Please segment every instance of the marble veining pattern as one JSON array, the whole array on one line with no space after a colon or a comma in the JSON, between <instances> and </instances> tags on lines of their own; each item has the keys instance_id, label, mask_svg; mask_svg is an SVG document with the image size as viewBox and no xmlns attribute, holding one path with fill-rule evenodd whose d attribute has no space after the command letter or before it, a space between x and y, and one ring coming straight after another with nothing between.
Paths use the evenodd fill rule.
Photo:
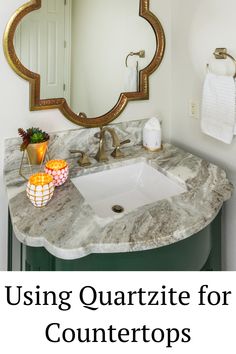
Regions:
<instances>
[{"instance_id":1,"label":"marble veining pattern","mask_svg":"<svg viewBox=\"0 0 236 354\"><path fill-rule=\"evenodd\" d=\"M19 154L15 149L18 139L10 139L6 142L5 177L9 200L9 205L15 234L20 241L26 245L38 247L43 246L55 256L65 259L74 259L85 256L91 253L114 252L127 252L151 249L168 245L186 238L206 227L215 217L221 208L224 201L228 200L232 196L233 186L228 180L224 171L218 167L191 154L169 144L164 144L164 150L158 153L148 153L141 147L141 132L144 121L137 122L121 123L116 126L116 130L123 139L131 138L131 144L123 149L126 157L121 160L114 160L111 156L108 163L98 163L92 159L92 166L83 169L77 165L76 158L72 158L67 154L70 148L79 148L87 151L90 155L94 154L97 148L97 142L94 138L94 134L98 129L81 129L74 131L58 133L52 136L52 147L50 153L53 157L63 157L68 159L71 177L92 173L144 160L154 167L179 183L186 186L187 191L176 196L153 203L113 217L102 218L98 217L69 179L62 187L57 188L53 198L46 208L35 209L28 199L24 190L26 184L18 177L18 167L15 160ZM112 143L108 139L108 144Z\"/></svg>"}]
</instances>

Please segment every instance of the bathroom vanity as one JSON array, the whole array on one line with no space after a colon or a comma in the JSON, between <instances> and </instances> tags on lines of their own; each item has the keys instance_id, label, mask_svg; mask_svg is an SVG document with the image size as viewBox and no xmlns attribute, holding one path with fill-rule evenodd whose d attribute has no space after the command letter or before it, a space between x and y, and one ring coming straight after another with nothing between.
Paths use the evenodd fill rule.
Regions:
<instances>
[{"instance_id":1,"label":"bathroom vanity","mask_svg":"<svg viewBox=\"0 0 236 354\"><path fill-rule=\"evenodd\" d=\"M122 148L125 157L116 160L109 155L112 151L110 138L107 134L107 154L109 158L107 162L98 163L93 157L97 149L96 129L82 129L57 133L51 136L50 155L55 158L67 158L70 168L70 179L62 186L57 188L53 198L47 206L41 209L34 208L26 196L24 181L17 175L21 153L16 149L19 139L10 139L6 141L5 175L9 201L9 271L11 267L11 248L13 232L22 245L22 270L181 270L221 270L221 209L224 202L231 197L233 188L224 171L218 167L170 144L164 144L161 152L148 152L141 146L142 130L145 120L114 125L116 131L122 140L130 138L130 144ZM87 167L79 167L76 157L71 158L68 150L79 146L80 150L85 150L90 157L92 164ZM137 190L132 191L126 183L132 183L132 177L139 184L138 188L147 188L144 201L138 194ZM123 207L117 215L112 209L115 203ZM85 179L85 188L75 182L81 177ZM159 173L167 185L156 177L155 172ZM135 177L135 168L140 177ZM127 188L120 192L118 188ZM108 199L107 205L102 202Z\"/></svg>"},{"instance_id":2,"label":"bathroom vanity","mask_svg":"<svg viewBox=\"0 0 236 354\"><path fill-rule=\"evenodd\" d=\"M115 9L107 2L96 1L96 6L90 6L89 19L93 18L94 27L86 20L91 37L84 36L84 28L78 29L73 24L74 17L76 26L80 24L87 1L81 2L81 9L72 7L72 2L57 1L58 8L46 0L32 0L24 3L9 20L4 36L4 52L11 67L19 75L30 83L30 110L57 109L74 124L91 129L80 129L51 134L49 150L51 159L64 159L68 161L71 178L62 186L56 189L53 198L47 206L41 209L34 208L26 196L26 183L19 175L22 154L19 150L20 139L7 139L5 145L5 161L4 172L9 202L8 270L12 269L12 246L15 236L21 242L21 270L221 270L221 228L220 217L223 203L231 197L233 188L222 169L189 153L169 144L163 144L163 150L156 152L148 152L142 146L142 132L145 120L117 124L112 128L107 126L121 114L129 102L149 99L149 78L161 65L165 51L165 32L158 18L158 4L150 0L116 1ZM46 36L34 30L47 28L47 23L51 24L52 11L57 20L57 27L62 35L57 36L57 45L52 46L48 64L34 72L30 70L32 58L37 62L41 62L40 53L46 53L49 43L56 40L52 35ZM130 60L134 55L136 66L131 82L135 82L135 87L124 88L123 75L130 76ZM27 53L29 35L42 39L37 53ZM78 166L76 154L70 155L69 150L79 150L86 154L85 162L92 161L90 166ZM113 28L118 22L117 36L113 38L107 28ZM80 48L69 43L71 35L75 36ZM58 85L48 85L47 72ZM94 49L98 42L99 37L99 57L94 55ZM106 132L113 131L113 150L111 138ZM150 11L150 4L156 12ZM98 143L99 129L94 127L101 127ZM69 17L73 11L73 19ZM99 16L105 14L104 19Z\"/></svg>"}]
</instances>

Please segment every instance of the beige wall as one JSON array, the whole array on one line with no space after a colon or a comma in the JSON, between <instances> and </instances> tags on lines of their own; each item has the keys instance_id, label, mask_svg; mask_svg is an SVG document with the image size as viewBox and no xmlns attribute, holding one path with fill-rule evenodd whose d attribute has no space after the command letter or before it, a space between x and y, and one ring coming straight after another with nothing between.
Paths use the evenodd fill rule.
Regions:
<instances>
[{"instance_id":1,"label":"beige wall","mask_svg":"<svg viewBox=\"0 0 236 354\"><path fill-rule=\"evenodd\" d=\"M17 136L17 127L26 128L32 126L39 126L43 129L50 131L69 129L76 127L64 118L59 111L55 110L40 112L29 112L28 83L16 75L10 68L6 61L1 47L0 52L0 93L1 118L0 141L0 269L6 269L7 217L7 202L3 180L3 166L4 152L3 150L4 138ZM150 0L152 11L156 13L164 26L167 38L167 49L165 58L159 70L153 74L150 80L150 101L131 102L124 113L119 117L118 121L125 121L145 118L154 115L159 115L163 121L164 136L166 141L169 139L170 117L170 21L170 0ZM0 35L2 36L8 20L17 8L26 1L20 0L3 1L0 2Z\"/></svg>"},{"instance_id":2,"label":"beige wall","mask_svg":"<svg viewBox=\"0 0 236 354\"><path fill-rule=\"evenodd\" d=\"M189 102L192 98L200 103L201 99L202 86L206 70L206 63L211 62L214 69L221 73L229 73L235 71L231 61L217 62L211 59L211 55L216 47L227 47L229 51L232 55L236 56L236 43L235 39L236 27L235 12L236 14L236 4L235 0L175 0L172 3L172 120L171 135L173 143L196 153L225 168L232 182L236 185L236 137L231 145L227 145L211 138L201 133L199 121L189 118L188 106ZM235 235L236 225L236 201L235 196L226 204L224 212L223 239L224 237L224 258L225 266L230 270L236 270L236 239Z\"/></svg>"}]
</instances>

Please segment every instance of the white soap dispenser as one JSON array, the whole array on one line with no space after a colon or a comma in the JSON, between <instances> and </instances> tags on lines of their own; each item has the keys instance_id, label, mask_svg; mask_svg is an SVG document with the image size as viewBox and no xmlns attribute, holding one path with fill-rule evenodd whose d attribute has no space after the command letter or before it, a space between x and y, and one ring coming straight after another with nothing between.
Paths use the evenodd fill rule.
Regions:
<instances>
[{"instance_id":1,"label":"white soap dispenser","mask_svg":"<svg viewBox=\"0 0 236 354\"><path fill-rule=\"evenodd\" d=\"M158 151L162 149L162 137L160 120L155 117L151 117L145 125L143 129L143 145L147 150L152 151Z\"/></svg>"}]
</instances>

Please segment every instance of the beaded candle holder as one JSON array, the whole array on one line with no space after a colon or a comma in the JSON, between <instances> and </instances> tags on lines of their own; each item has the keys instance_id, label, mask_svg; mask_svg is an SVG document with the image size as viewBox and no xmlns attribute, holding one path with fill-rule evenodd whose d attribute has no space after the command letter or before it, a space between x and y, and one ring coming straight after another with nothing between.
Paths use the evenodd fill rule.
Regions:
<instances>
[{"instance_id":1,"label":"beaded candle holder","mask_svg":"<svg viewBox=\"0 0 236 354\"><path fill-rule=\"evenodd\" d=\"M44 206L49 202L53 195L54 189L53 177L45 173L36 173L30 177L28 182L27 185L27 195L30 200L34 206L39 208Z\"/></svg>"},{"instance_id":2,"label":"beaded candle holder","mask_svg":"<svg viewBox=\"0 0 236 354\"><path fill-rule=\"evenodd\" d=\"M56 187L60 186L65 183L68 177L69 172L69 168L67 162L64 160L51 160L47 162L45 168L45 172L53 177L54 184Z\"/></svg>"}]
</instances>

